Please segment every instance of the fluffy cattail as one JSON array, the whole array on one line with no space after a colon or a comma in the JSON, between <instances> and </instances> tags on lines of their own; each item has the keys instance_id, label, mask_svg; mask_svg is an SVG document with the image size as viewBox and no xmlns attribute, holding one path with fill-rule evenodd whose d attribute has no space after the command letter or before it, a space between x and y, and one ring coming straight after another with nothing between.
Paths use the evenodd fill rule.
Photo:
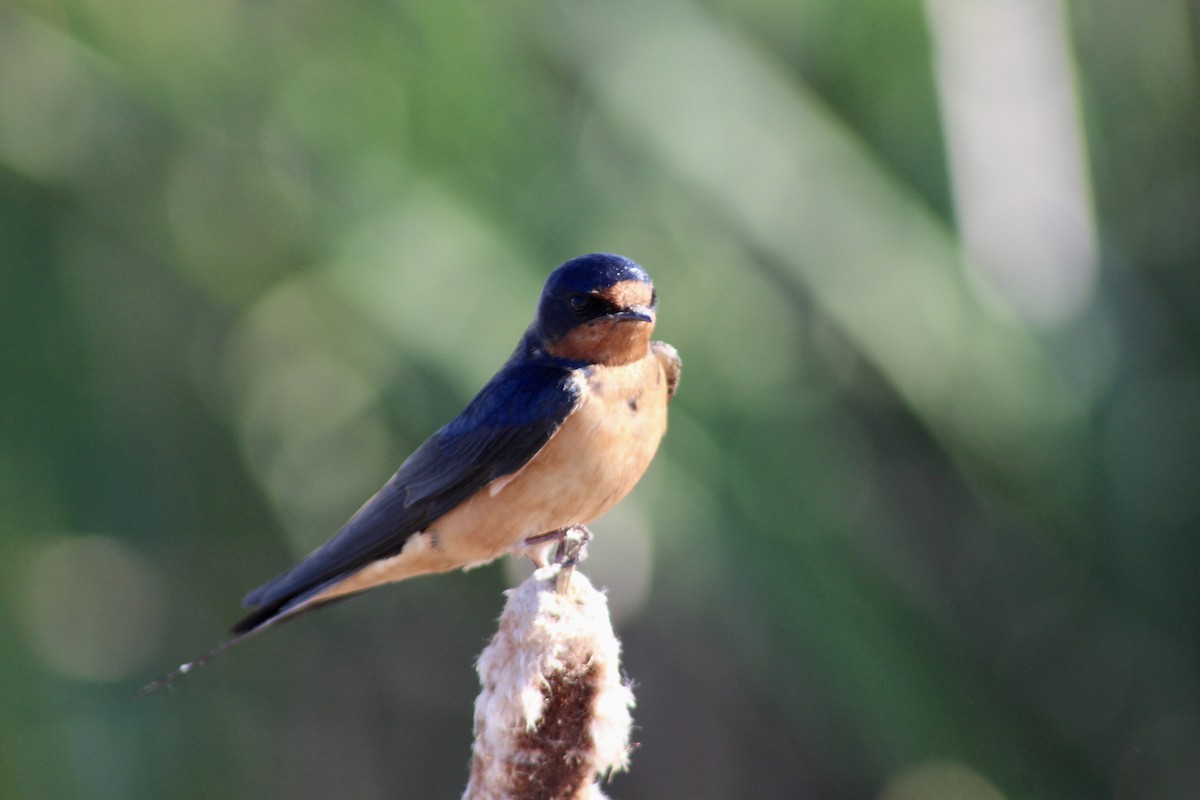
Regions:
<instances>
[{"instance_id":1,"label":"fluffy cattail","mask_svg":"<svg viewBox=\"0 0 1200 800\"><path fill-rule=\"evenodd\" d=\"M509 593L496 636L480 656L477 667L482 687L475 706L475 737L471 776L463 800L602 800L598 778L627 767L633 698L630 686L620 679L619 644L612 629L605 596L591 585L584 575L551 567L537 572Z\"/></svg>"}]
</instances>

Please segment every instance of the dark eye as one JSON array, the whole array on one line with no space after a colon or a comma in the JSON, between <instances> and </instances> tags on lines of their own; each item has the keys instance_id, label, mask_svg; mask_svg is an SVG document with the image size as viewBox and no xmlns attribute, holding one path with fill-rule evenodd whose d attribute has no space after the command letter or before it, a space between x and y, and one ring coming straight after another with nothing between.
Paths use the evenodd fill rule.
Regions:
<instances>
[{"instance_id":1,"label":"dark eye","mask_svg":"<svg viewBox=\"0 0 1200 800\"><path fill-rule=\"evenodd\" d=\"M572 310L578 314L582 314L588 311L593 306L593 302L591 298L582 294L574 294L569 297L568 302Z\"/></svg>"}]
</instances>

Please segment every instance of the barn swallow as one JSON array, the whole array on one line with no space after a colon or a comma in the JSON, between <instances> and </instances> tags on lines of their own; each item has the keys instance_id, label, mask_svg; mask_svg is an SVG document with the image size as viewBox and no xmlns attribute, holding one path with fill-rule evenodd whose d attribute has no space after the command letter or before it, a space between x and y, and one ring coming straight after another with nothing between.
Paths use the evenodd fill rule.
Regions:
<instances>
[{"instance_id":1,"label":"barn swallow","mask_svg":"<svg viewBox=\"0 0 1200 800\"><path fill-rule=\"evenodd\" d=\"M673 346L652 340L658 299L649 275L632 260L613 254L590 254L567 261L548 275L534 317L509 360L457 417L427 439L329 541L282 574L250 592L242 604L254 609L230 629L234 637L213 651L147 687L150 691L193 669L248 636L305 611L373 587L421 575L483 565L505 554L527 555L540 565L545 564L548 544L574 526L587 525L615 505L634 487L654 457L667 426L667 407L679 380L680 360Z\"/></svg>"}]
</instances>

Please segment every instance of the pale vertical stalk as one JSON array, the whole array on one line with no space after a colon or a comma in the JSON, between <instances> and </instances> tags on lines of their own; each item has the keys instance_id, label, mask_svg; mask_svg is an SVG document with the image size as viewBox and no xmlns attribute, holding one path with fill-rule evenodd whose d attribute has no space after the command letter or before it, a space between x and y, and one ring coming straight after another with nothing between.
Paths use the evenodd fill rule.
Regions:
<instances>
[{"instance_id":1,"label":"pale vertical stalk","mask_svg":"<svg viewBox=\"0 0 1200 800\"><path fill-rule=\"evenodd\" d=\"M1070 321L1090 300L1095 284L1098 249L1080 104L1064 0L925 0L935 58L934 63L954 194L955 211L969 265L1029 320L1047 328Z\"/></svg>"}]
</instances>

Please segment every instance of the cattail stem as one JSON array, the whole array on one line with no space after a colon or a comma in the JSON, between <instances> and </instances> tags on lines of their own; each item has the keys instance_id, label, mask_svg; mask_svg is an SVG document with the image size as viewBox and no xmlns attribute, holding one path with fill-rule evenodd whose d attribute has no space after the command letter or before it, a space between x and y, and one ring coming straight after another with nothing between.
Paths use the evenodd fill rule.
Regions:
<instances>
[{"instance_id":1,"label":"cattail stem","mask_svg":"<svg viewBox=\"0 0 1200 800\"><path fill-rule=\"evenodd\" d=\"M581 573L569 574L570 567L556 565L537 571L509 594L495 637L481 655L477 665L482 687L475 706L475 737L471 776L463 800L601 800L598 778L627 767L633 698L630 686L620 680L619 643L612 630L606 599Z\"/></svg>"}]
</instances>

